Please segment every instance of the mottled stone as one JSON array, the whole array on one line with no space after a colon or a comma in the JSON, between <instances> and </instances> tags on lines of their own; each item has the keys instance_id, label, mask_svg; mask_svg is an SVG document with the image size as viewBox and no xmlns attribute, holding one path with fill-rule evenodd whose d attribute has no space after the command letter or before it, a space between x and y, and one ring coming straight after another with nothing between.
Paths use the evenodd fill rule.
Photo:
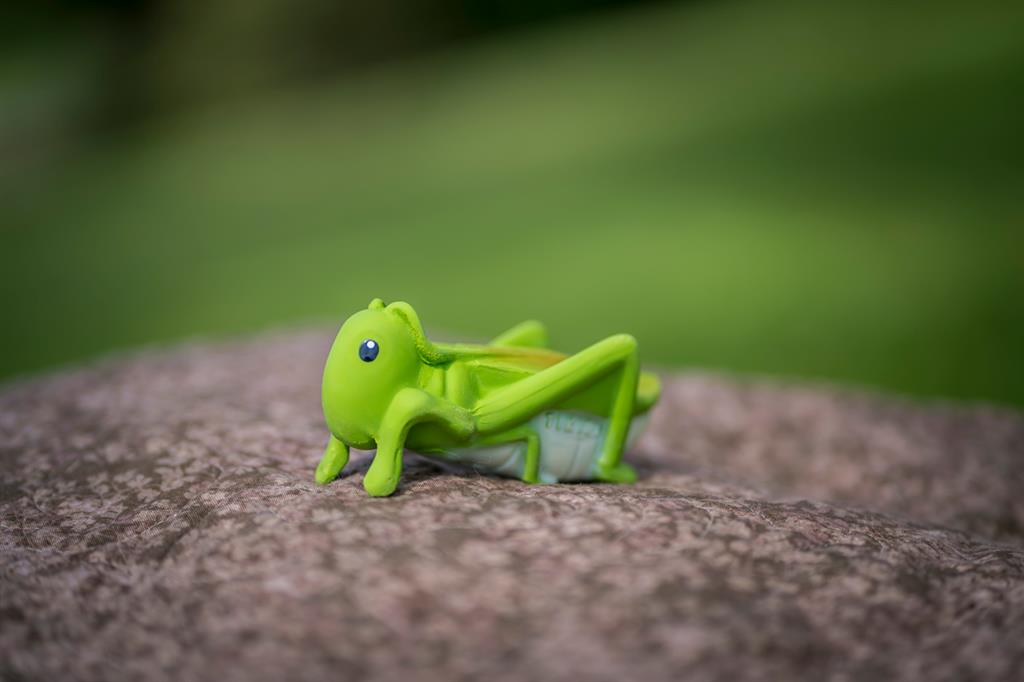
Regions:
<instances>
[{"instance_id":1,"label":"mottled stone","mask_svg":"<svg viewBox=\"0 0 1024 682\"><path fill-rule=\"evenodd\" d=\"M1024 417L1010 410L968 405L926 405L877 395L684 373L665 377L665 396L631 458L642 476L637 486L579 485L541 486L447 470L409 455L402 486L391 499L370 499L359 485L370 454L357 452L341 480L321 489L311 478L326 437L319 408L319 375L331 335L317 330L228 343L149 351L0 388L0 678L52 680L310 680L333 679L519 680L732 679L1020 679L1024 665Z\"/></svg>"}]
</instances>

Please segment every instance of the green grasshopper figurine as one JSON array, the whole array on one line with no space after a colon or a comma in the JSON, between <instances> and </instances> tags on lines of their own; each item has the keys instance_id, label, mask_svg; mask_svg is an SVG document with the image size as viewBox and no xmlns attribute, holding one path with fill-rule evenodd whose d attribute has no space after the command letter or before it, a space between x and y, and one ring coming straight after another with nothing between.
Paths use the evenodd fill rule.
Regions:
<instances>
[{"instance_id":1,"label":"green grasshopper figurine","mask_svg":"<svg viewBox=\"0 0 1024 682\"><path fill-rule=\"evenodd\" d=\"M638 433L661 390L656 375L640 372L636 340L627 334L612 336L570 356L547 349L545 328L532 320L511 328L487 345L433 343L427 339L413 307L401 301L388 305L376 298L367 308L351 316L342 324L326 361L322 387L323 410L331 436L314 478L321 486L335 479L348 461L350 448L378 450L362 484L371 496L388 496L395 491L401 474L403 447L444 461L465 463L484 471L513 476L529 483L590 480L620 483L635 482L635 471L621 459L625 447Z\"/></svg>"}]
</instances>

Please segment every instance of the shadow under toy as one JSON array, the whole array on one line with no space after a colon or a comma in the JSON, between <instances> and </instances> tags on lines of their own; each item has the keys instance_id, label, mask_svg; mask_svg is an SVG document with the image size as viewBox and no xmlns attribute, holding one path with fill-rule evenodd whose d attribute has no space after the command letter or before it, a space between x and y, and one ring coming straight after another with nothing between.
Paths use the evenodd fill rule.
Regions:
<instances>
[{"instance_id":1,"label":"shadow under toy","mask_svg":"<svg viewBox=\"0 0 1024 682\"><path fill-rule=\"evenodd\" d=\"M486 345L433 343L426 338L414 309L403 301L388 305L376 298L367 308L351 316L342 325L327 358L322 385L323 412L332 435L314 476L320 485L334 480L348 461L350 448L378 450L362 484L370 496L390 496L400 481L403 447L439 460L467 464L480 471L513 476L530 483L595 480L619 483L635 482L635 471L621 459L625 447L637 436L661 390L656 375L640 372L636 340L627 334L611 336L571 356L546 349L546 331L538 321L528 321L511 328Z\"/></svg>"}]
</instances>

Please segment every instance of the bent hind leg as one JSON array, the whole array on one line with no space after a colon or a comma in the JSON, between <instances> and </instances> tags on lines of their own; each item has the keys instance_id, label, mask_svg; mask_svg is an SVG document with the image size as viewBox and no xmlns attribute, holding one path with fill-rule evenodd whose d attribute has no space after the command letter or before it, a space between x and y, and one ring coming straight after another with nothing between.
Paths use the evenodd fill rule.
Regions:
<instances>
[{"instance_id":1,"label":"bent hind leg","mask_svg":"<svg viewBox=\"0 0 1024 682\"><path fill-rule=\"evenodd\" d=\"M490 341L489 345L496 346L547 348L547 331L543 324L535 320L527 320L507 330Z\"/></svg>"},{"instance_id":2,"label":"bent hind leg","mask_svg":"<svg viewBox=\"0 0 1024 682\"><path fill-rule=\"evenodd\" d=\"M500 431L508 424L521 423L533 415L562 403L573 395L577 395L605 377L609 378L606 395L601 396L607 406L608 425L601 453L596 465L595 478L610 482L630 482L635 480L635 471L620 461L634 410L639 369L637 346L634 337L623 334L607 338L529 377L516 382L481 399L473 409L479 430L484 434Z\"/></svg>"}]
</instances>

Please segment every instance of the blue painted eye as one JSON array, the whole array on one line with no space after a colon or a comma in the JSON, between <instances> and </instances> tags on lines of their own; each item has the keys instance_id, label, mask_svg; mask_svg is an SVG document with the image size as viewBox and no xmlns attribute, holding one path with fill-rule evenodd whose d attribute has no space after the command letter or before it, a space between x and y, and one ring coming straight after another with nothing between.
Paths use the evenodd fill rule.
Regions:
<instances>
[{"instance_id":1,"label":"blue painted eye","mask_svg":"<svg viewBox=\"0 0 1024 682\"><path fill-rule=\"evenodd\" d=\"M379 346L375 340L371 339L366 339L361 343L359 350L359 358L365 362L372 362L378 356L379 350Z\"/></svg>"}]
</instances>

